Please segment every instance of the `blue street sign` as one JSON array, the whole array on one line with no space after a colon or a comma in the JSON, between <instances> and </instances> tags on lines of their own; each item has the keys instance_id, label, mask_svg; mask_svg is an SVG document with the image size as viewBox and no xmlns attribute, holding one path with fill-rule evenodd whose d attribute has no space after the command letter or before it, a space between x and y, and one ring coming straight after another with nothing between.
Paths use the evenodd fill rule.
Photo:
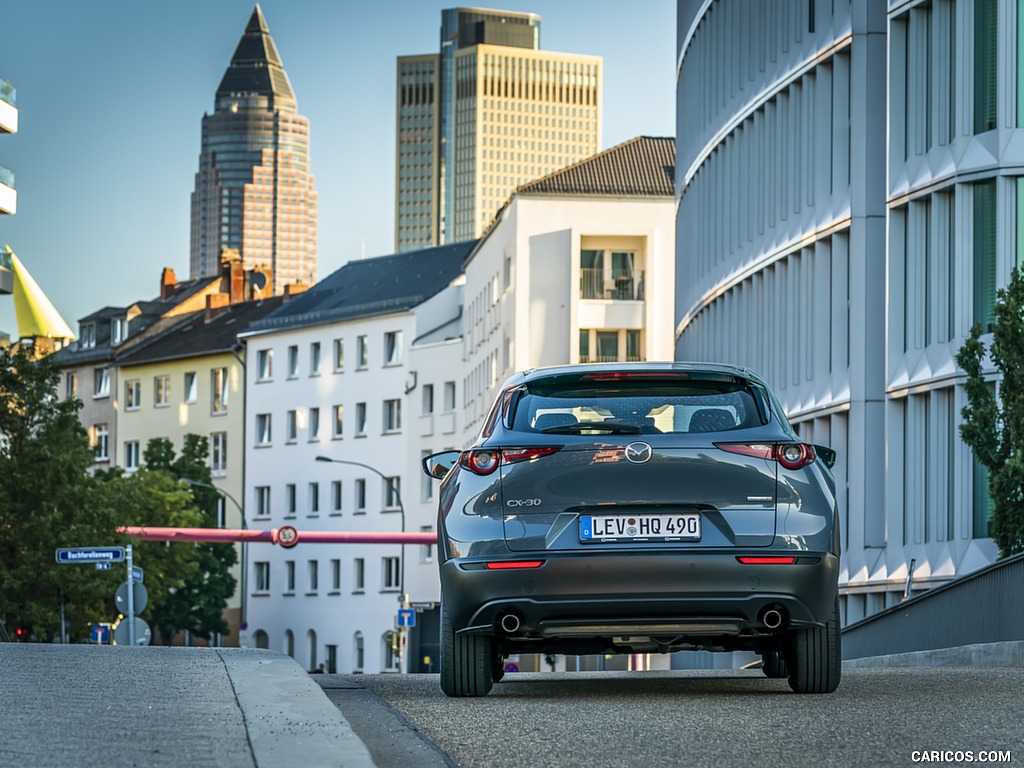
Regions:
<instances>
[{"instance_id":1,"label":"blue street sign","mask_svg":"<svg viewBox=\"0 0 1024 768\"><path fill-rule=\"evenodd\" d=\"M91 627L91 642L99 644L109 644L109 627L102 625L95 625Z\"/></svg>"},{"instance_id":2,"label":"blue street sign","mask_svg":"<svg viewBox=\"0 0 1024 768\"><path fill-rule=\"evenodd\" d=\"M398 627L414 627L416 624L416 613L414 609L398 609L397 623Z\"/></svg>"},{"instance_id":3,"label":"blue street sign","mask_svg":"<svg viewBox=\"0 0 1024 768\"><path fill-rule=\"evenodd\" d=\"M132 566L132 579L141 583L144 581L144 572L142 568Z\"/></svg>"},{"instance_id":4,"label":"blue street sign","mask_svg":"<svg viewBox=\"0 0 1024 768\"><path fill-rule=\"evenodd\" d=\"M125 558L125 548L119 547L96 547L60 548L56 550L56 562L65 564L74 563L122 562Z\"/></svg>"},{"instance_id":5,"label":"blue street sign","mask_svg":"<svg viewBox=\"0 0 1024 768\"><path fill-rule=\"evenodd\" d=\"M108 562L95 562L95 570L110 570L112 565Z\"/></svg>"}]
</instances>

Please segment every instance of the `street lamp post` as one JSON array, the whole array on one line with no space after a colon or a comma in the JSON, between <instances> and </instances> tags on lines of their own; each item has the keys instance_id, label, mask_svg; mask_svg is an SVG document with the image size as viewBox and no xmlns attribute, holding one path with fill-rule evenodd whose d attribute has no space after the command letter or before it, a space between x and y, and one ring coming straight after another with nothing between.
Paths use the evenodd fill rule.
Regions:
<instances>
[{"instance_id":1,"label":"street lamp post","mask_svg":"<svg viewBox=\"0 0 1024 768\"><path fill-rule=\"evenodd\" d=\"M315 458L316 462L332 463L360 467L377 475L383 480L394 494L397 502L401 518L401 532L406 533L406 519L404 505L402 501L398 485L390 478L374 467L360 462L336 459L321 455ZM399 601L401 606L405 607L406 594L404 589L406 560L405 555L405 543L402 541L400 557L400 590ZM404 663L404 650L400 641L399 647L400 659L400 671ZM397 629L401 633L402 627Z\"/></svg>"},{"instance_id":2,"label":"street lamp post","mask_svg":"<svg viewBox=\"0 0 1024 768\"><path fill-rule=\"evenodd\" d=\"M242 646L242 632L247 630L247 614L246 610L247 604L247 542L243 539L241 546L240 610L239 633L239 645ZM212 484L187 478L181 478L180 481L192 486L210 489L232 502L239 511L241 518L241 526L244 531L247 527L244 510L241 504L228 492Z\"/></svg>"}]
</instances>

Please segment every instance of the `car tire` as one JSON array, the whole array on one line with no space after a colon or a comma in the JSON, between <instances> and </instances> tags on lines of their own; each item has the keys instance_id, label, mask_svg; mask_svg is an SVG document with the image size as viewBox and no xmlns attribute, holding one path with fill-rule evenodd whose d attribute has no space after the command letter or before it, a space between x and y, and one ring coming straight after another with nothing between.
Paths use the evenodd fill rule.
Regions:
<instances>
[{"instance_id":1,"label":"car tire","mask_svg":"<svg viewBox=\"0 0 1024 768\"><path fill-rule=\"evenodd\" d=\"M441 610L442 638L440 653L440 684L443 692L450 697L474 697L485 696L491 689L493 681L493 643L490 637L478 635L460 635L455 632L443 603Z\"/></svg>"},{"instance_id":2,"label":"car tire","mask_svg":"<svg viewBox=\"0 0 1024 768\"><path fill-rule=\"evenodd\" d=\"M777 650L767 650L762 655L763 662L762 666L762 670L765 676L772 679L788 678L788 671L786 662L782 653Z\"/></svg>"},{"instance_id":3,"label":"car tire","mask_svg":"<svg viewBox=\"0 0 1024 768\"><path fill-rule=\"evenodd\" d=\"M830 693L836 690L840 682L842 665L841 642L838 605L838 600L825 627L817 627L795 630L791 633L790 653L786 663L789 668L789 684L792 690L798 693Z\"/></svg>"},{"instance_id":4,"label":"car tire","mask_svg":"<svg viewBox=\"0 0 1024 768\"><path fill-rule=\"evenodd\" d=\"M505 674L504 665L504 659L499 654L495 654L492 665L492 679L494 683L500 682L503 678Z\"/></svg>"}]
</instances>

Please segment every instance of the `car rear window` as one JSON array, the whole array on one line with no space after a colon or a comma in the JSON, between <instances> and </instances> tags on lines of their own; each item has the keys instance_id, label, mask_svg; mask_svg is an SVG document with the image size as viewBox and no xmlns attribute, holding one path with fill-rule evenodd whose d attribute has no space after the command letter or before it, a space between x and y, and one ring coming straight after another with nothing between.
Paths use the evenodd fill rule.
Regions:
<instances>
[{"instance_id":1,"label":"car rear window","mask_svg":"<svg viewBox=\"0 0 1024 768\"><path fill-rule=\"evenodd\" d=\"M616 376L609 374L573 374L537 380L522 387L510 411L510 426L514 431L556 434L668 434L722 432L758 426L767 423L767 406L762 396L747 381L729 376L713 375L707 379L685 374Z\"/></svg>"}]
</instances>

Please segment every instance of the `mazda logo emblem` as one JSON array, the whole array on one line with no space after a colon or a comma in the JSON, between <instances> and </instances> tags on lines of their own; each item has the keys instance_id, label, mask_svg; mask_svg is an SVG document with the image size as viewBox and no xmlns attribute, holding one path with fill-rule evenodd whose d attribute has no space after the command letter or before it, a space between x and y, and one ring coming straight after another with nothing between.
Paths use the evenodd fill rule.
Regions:
<instances>
[{"instance_id":1,"label":"mazda logo emblem","mask_svg":"<svg viewBox=\"0 0 1024 768\"><path fill-rule=\"evenodd\" d=\"M650 460L652 456L652 449L650 445L645 442L638 441L631 443L625 447L625 457L629 462L639 464L644 463Z\"/></svg>"}]
</instances>

